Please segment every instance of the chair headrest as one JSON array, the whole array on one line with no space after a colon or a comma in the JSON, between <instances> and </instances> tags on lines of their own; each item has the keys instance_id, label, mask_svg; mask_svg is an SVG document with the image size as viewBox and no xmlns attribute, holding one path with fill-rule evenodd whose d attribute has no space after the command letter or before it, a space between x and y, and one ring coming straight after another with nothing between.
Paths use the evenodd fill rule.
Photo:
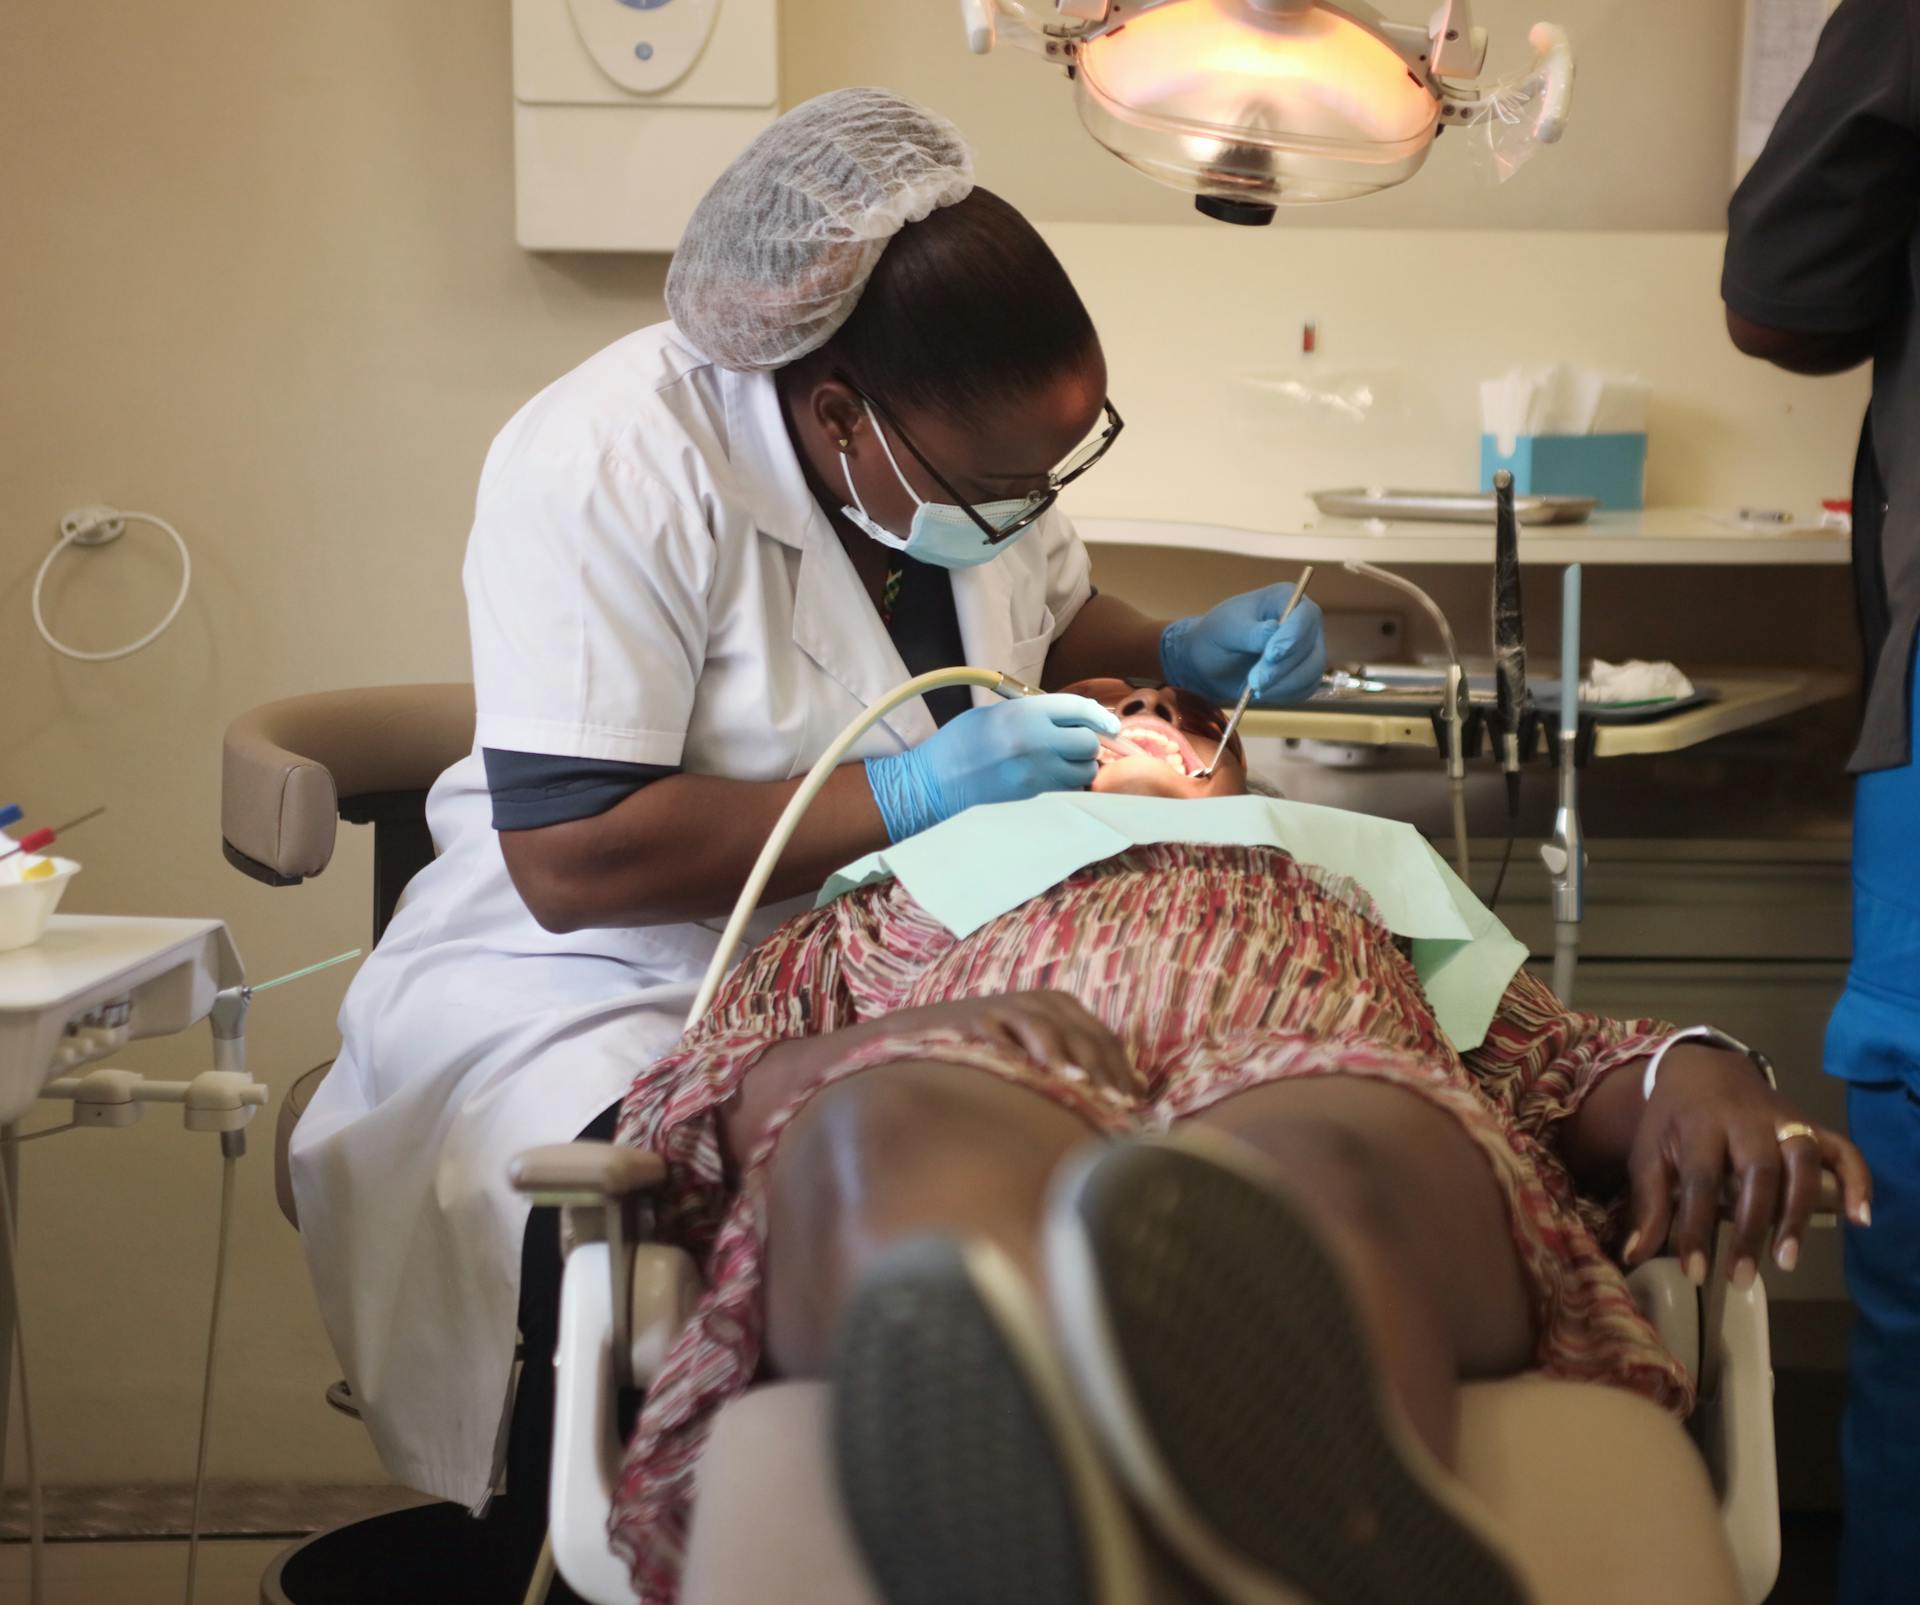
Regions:
<instances>
[{"instance_id":1,"label":"chair headrest","mask_svg":"<svg viewBox=\"0 0 1920 1605\"><path fill-rule=\"evenodd\" d=\"M300 696L262 705L236 718L228 728L224 739L221 813L223 837L231 850L288 880L321 873L333 854L340 800L374 793L426 791L443 770L472 750L475 713L470 683L373 687Z\"/></svg>"}]
</instances>

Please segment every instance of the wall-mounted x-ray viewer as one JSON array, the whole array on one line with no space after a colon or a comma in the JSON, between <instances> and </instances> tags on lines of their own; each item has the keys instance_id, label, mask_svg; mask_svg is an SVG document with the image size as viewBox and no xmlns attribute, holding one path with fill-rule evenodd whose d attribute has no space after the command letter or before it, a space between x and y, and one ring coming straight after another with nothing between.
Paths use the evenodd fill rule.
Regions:
<instances>
[{"instance_id":1,"label":"wall-mounted x-ray viewer","mask_svg":"<svg viewBox=\"0 0 1920 1605\"><path fill-rule=\"evenodd\" d=\"M738 152L777 115L777 0L514 0L512 9L517 241L530 250L672 251L700 196Z\"/></svg>"}]
</instances>

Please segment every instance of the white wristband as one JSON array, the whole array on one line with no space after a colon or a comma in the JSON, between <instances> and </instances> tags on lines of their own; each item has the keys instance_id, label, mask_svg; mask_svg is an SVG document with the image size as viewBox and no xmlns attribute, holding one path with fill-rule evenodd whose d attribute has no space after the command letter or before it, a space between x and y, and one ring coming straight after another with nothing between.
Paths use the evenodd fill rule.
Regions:
<instances>
[{"instance_id":1,"label":"white wristband","mask_svg":"<svg viewBox=\"0 0 1920 1605\"><path fill-rule=\"evenodd\" d=\"M1702 1025L1683 1029L1666 1039L1653 1054L1644 1073L1642 1082L1643 1102L1650 1101L1655 1088L1659 1071L1668 1052L1675 1046L1689 1042L1696 1042L1745 1055L1765 1078L1770 1086L1777 1090L1777 1079L1770 1061L1762 1054L1717 1028Z\"/></svg>"}]
</instances>

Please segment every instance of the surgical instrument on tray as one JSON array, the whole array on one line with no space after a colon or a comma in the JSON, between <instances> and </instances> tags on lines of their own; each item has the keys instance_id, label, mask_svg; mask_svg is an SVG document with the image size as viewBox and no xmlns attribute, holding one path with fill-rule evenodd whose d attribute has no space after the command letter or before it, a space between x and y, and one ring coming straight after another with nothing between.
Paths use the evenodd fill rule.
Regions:
<instances>
[{"instance_id":1,"label":"surgical instrument on tray","mask_svg":"<svg viewBox=\"0 0 1920 1605\"><path fill-rule=\"evenodd\" d=\"M1207 779L1211 777L1248 707L1253 693L1252 672L1227 722L1212 759L1200 770L1195 772L1193 779ZM1277 622L1275 629L1276 637L1285 626L1292 613L1304 597L1313 573L1313 566L1309 564L1304 567L1291 595Z\"/></svg>"}]
</instances>

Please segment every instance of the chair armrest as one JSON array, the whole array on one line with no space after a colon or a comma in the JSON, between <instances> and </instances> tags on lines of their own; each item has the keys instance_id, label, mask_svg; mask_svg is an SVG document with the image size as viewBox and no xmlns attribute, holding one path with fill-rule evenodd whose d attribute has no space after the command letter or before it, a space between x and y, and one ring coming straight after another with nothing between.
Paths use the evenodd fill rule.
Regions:
<instances>
[{"instance_id":1,"label":"chair armrest","mask_svg":"<svg viewBox=\"0 0 1920 1605\"><path fill-rule=\"evenodd\" d=\"M609 1142L579 1141L531 1148L515 1156L509 1164L509 1180L516 1190L547 1206L577 1207L618 1201L663 1186L667 1177L666 1161L657 1154Z\"/></svg>"},{"instance_id":2,"label":"chair armrest","mask_svg":"<svg viewBox=\"0 0 1920 1605\"><path fill-rule=\"evenodd\" d=\"M698 1273L690 1258L679 1249L645 1242L652 1229L652 1210L645 1195L664 1186L669 1171L665 1160L657 1154L599 1140L534 1147L515 1156L509 1163L510 1184L537 1204L559 1207L562 1255L571 1278L576 1252L587 1244L605 1243L612 1329L611 1360L614 1383L623 1390L641 1387L652 1378L698 1297Z\"/></svg>"},{"instance_id":3,"label":"chair armrest","mask_svg":"<svg viewBox=\"0 0 1920 1605\"><path fill-rule=\"evenodd\" d=\"M1693 1383L1709 1398L1718 1390L1728 1289L1719 1265L1738 1193L1731 1187L1722 1198L1721 1224L1710 1250L1706 1288L1694 1288L1673 1253L1663 1251L1627 1274L1628 1285L1638 1308L1656 1329L1664 1347L1684 1364ZM1813 1220L1830 1224L1843 1207L1839 1182L1833 1172L1823 1169Z\"/></svg>"}]
</instances>

